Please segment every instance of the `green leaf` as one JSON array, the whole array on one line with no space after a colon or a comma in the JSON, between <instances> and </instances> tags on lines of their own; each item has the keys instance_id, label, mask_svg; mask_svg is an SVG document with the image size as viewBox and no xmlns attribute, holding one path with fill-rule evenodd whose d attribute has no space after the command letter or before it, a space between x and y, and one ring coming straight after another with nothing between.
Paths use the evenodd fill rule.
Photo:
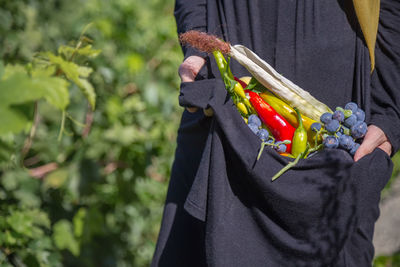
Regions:
<instances>
[{"instance_id":1,"label":"green leaf","mask_svg":"<svg viewBox=\"0 0 400 267\"><path fill-rule=\"evenodd\" d=\"M4 72L2 77L1 80L5 80L11 76L17 73L25 73L26 75L26 69L21 65L6 65L5 69L4 67Z\"/></svg>"},{"instance_id":2,"label":"green leaf","mask_svg":"<svg viewBox=\"0 0 400 267\"><path fill-rule=\"evenodd\" d=\"M35 209L27 211L27 215L28 213L32 218L34 225L42 227L49 229L50 227L50 220L48 216L45 212L38 209Z\"/></svg>"},{"instance_id":3,"label":"green leaf","mask_svg":"<svg viewBox=\"0 0 400 267\"><path fill-rule=\"evenodd\" d=\"M27 124L28 123L28 119L24 116L18 112L13 111L8 108L10 107L4 107L0 106L0 124L2 125L0 128L0 136L11 132L12 133L17 133L23 130Z\"/></svg>"},{"instance_id":4,"label":"green leaf","mask_svg":"<svg viewBox=\"0 0 400 267\"><path fill-rule=\"evenodd\" d=\"M45 96L45 91L41 85L40 81L37 79L31 79L26 73L18 72L13 74L12 74L4 80L0 82L0 94L1 104L4 106L8 106L12 104L19 104L29 102L40 99Z\"/></svg>"},{"instance_id":5,"label":"green leaf","mask_svg":"<svg viewBox=\"0 0 400 267\"><path fill-rule=\"evenodd\" d=\"M80 55L85 56L90 58L94 58L98 56L101 52L101 50L99 49L94 49L93 50L92 45L86 45L85 47L78 49L77 53Z\"/></svg>"},{"instance_id":6,"label":"green leaf","mask_svg":"<svg viewBox=\"0 0 400 267\"><path fill-rule=\"evenodd\" d=\"M78 241L74 238L73 231L71 223L68 221L63 219L54 224L53 229L53 239L56 245L59 249L66 249L70 251L74 256L78 256L80 252L80 249Z\"/></svg>"},{"instance_id":7,"label":"green leaf","mask_svg":"<svg viewBox=\"0 0 400 267\"><path fill-rule=\"evenodd\" d=\"M96 101L96 95L93 87L92 84L85 79L79 79L79 80L75 82L81 89L84 95L85 95L89 102L92 108L92 110L94 110Z\"/></svg>"},{"instance_id":8,"label":"green leaf","mask_svg":"<svg viewBox=\"0 0 400 267\"><path fill-rule=\"evenodd\" d=\"M136 73L143 68L144 62L144 61L141 55L137 53L135 53L130 55L129 55L126 60L127 60L127 66L130 72L134 74Z\"/></svg>"},{"instance_id":9,"label":"green leaf","mask_svg":"<svg viewBox=\"0 0 400 267\"><path fill-rule=\"evenodd\" d=\"M63 55L65 59L66 58L68 59L72 57L73 54L76 54L90 58L94 58L98 56L101 52L101 50L92 48L92 45L87 45L81 48L78 48L69 46L61 45L58 50L58 54Z\"/></svg>"},{"instance_id":10,"label":"green leaf","mask_svg":"<svg viewBox=\"0 0 400 267\"><path fill-rule=\"evenodd\" d=\"M0 80L0 97L1 101L0 106L0 123L2 126L0 129L0 135L11 132L16 133L24 129L29 119L17 110L12 108L12 106L38 100L44 98L55 107L64 110L69 103L68 83L62 79L57 77L50 77L44 71L36 73L34 77L29 77L24 68L18 65L14 66L7 66L2 80Z\"/></svg>"},{"instance_id":11,"label":"green leaf","mask_svg":"<svg viewBox=\"0 0 400 267\"><path fill-rule=\"evenodd\" d=\"M79 76L85 78L89 77L89 76L93 71L93 69L88 67L80 66L79 65L78 70Z\"/></svg>"},{"instance_id":12,"label":"green leaf","mask_svg":"<svg viewBox=\"0 0 400 267\"><path fill-rule=\"evenodd\" d=\"M95 101L96 95L93 87L87 80L82 78L86 77L90 74L91 70L90 68L82 67L72 62L67 61L62 58L51 53L47 53L49 60L53 63L59 66L59 67L70 81L74 82L82 91L88 100L93 110L95 106Z\"/></svg>"},{"instance_id":13,"label":"green leaf","mask_svg":"<svg viewBox=\"0 0 400 267\"><path fill-rule=\"evenodd\" d=\"M32 218L25 213L20 211L16 211L11 213L11 214L6 220L9 226L17 233L31 237L32 235L32 224L33 226Z\"/></svg>"},{"instance_id":14,"label":"green leaf","mask_svg":"<svg viewBox=\"0 0 400 267\"><path fill-rule=\"evenodd\" d=\"M74 47L64 45L60 45L62 46L59 46L58 50L58 54L64 56L64 58L71 58L74 52L75 50L76 52L76 48Z\"/></svg>"},{"instance_id":15,"label":"green leaf","mask_svg":"<svg viewBox=\"0 0 400 267\"><path fill-rule=\"evenodd\" d=\"M75 237L79 238L82 236L84 228L84 224L86 216L86 212L87 213L85 208L80 208L76 214L75 215L73 219L74 231Z\"/></svg>"},{"instance_id":16,"label":"green leaf","mask_svg":"<svg viewBox=\"0 0 400 267\"><path fill-rule=\"evenodd\" d=\"M12 232L7 230L6 230L3 237L1 238L4 243L8 245L15 245L18 241L17 242L18 238L12 230Z\"/></svg>"},{"instance_id":17,"label":"green leaf","mask_svg":"<svg viewBox=\"0 0 400 267\"><path fill-rule=\"evenodd\" d=\"M1 79L4 73L4 65L2 61L0 61L0 79Z\"/></svg>"},{"instance_id":18,"label":"green leaf","mask_svg":"<svg viewBox=\"0 0 400 267\"><path fill-rule=\"evenodd\" d=\"M69 102L69 94L68 89L69 83L63 79L56 77L48 77L52 70L49 72L41 72L43 73L38 72L32 77L35 79L41 80L40 81L42 89L45 91L45 99L52 105L60 110L64 110L68 106Z\"/></svg>"},{"instance_id":19,"label":"green leaf","mask_svg":"<svg viewBox=\"0 0 400 267\"><path fill-rule=\"evenodd\" d=\"M256 87L259 83L254 77L252 77L249 82L245 89L246 89L250 90Z\"/></svg>"}]
</instances>

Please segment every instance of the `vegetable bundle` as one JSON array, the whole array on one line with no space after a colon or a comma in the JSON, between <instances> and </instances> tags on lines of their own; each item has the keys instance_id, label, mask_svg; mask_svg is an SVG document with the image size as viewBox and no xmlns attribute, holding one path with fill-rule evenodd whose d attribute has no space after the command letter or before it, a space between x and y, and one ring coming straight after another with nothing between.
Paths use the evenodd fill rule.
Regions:
<instances>
[{"instance_id":1,"label":"vegetable bundle","mask_svg":"<svg viewBox=\"0 0 400 267\"><path fill-rule=\"evenodd\" d=\"M258 160L261 156L265 146L272 147L283 156L296 158L271 178L274 180L286 171L297 164L300 159L306 158L315 152L324 148L341 148L347 150L350 154L354 155L359 146L359 142L366 134L367 126L364 121L365 113L353 102L347 103L345 107L337 107L334 112L326 105L316 99L309 93L281 75L271 66L249 49L241 45L232 46L214 36L195 31L190 31L180 36L181 42L192 46L202 51L213 54L225 85L231 97L239 112L250 128L262 140ZM243 77L239 79L233 75L229 65L231 56L250 72L253 77Z\"/></svg>"}]
</instances>

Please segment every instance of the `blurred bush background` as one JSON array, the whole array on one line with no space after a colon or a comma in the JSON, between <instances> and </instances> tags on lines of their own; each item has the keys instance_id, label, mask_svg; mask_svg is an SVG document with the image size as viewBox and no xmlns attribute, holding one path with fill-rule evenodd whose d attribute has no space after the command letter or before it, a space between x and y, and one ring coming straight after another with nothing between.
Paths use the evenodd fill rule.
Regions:
<instances>
[{"instance_id":1,"label":"blurred bush background","mask_svg":"<svg viewBox=\"0 0 400 267\"><path fill-rule=\"evenodd\" d=\"M58 142L63 113L43 100L36 102L36 121L32 120L22 133L0 135L0 266L149 266L157 238L175 146L176 133L182 109L178 106L179 84L177 69L183 57L177 39L175 21L173 15L174 0L67 0L0 0L0 60L5 64L29 64L39 51L57 52L57 48L78 39L85 26L92 23L86 34L93 42L93 47L102 51L95 59L80 62L94 70L89 79L97 94L95 111L91 111L85 97L74 84L69 89L70 101L65 122L65 131ZM379 266L392 266L394 258L380 258ZM32 114L33 101L26 109ZM34 136L31 130L33 124L35 128Z\"/></svg>"},{"instance_id":2,"label":"blurred bush background","mask_svg":"<svg viewBox=\"0 0 400 267\"><path fill-rule=\"evenodd\" d=\"M21 134L2 136L0 142L0 266L20 265L37 266L147 266L152 256L159 228L175 146L176 132L182 109L178 106L179 84L177 69L183 57L177 39L173 10L174 0L142 0L24 0L14 1L0 0L0 55L4 64L29 63L38 51L56 51L59 46L78 39L87 23L93 23L86 35L94 40L93 47L102 51L99 57L84 63L95 69L90 78L97 95L96 111L91 112L84 96L75 87L70 90L70 104L67 111L73 119L84 124L92 119L90 130L70 119L66 119L66 134L57 142L62 114L44 101L39 101L39 122L30 150L24 156L22 152L31 127ZM31 226L36 226L32 234Z\"/></svg>"}]
</instances>

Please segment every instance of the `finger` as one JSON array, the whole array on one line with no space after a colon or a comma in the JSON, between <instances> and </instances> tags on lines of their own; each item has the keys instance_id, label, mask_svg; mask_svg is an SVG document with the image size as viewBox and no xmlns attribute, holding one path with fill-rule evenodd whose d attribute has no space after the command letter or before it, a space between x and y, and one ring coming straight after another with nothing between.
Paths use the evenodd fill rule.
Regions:
<instances>
[{"instance_id":1,"label":"finger","mask_svg":"<svg viewBox=\"0 0 400 267\"><path fill-rule=\"evenodd\" d=\"M360 146L357 150L354 156L354 161L357 161L366 155L370 153L380 144L376 144L373 139L364 139L364 140Z\"/></svg>"},{"instance_id":2,"label":"finger","mask_svg":"<svg viewBox=\"0 0 400 267\"><path fill-rule=\"evenodd\" d=\"M361 145L356 152L354 156L354 160L357 161L366 155L370 153L377 147L387 140L385 135L381 129L373 125L372 125L368 127L368 130L366 135Z\"/></svg>"},{"instance_id":3,"label":"finger","mask_svg":"<svg viewBox=\"0 0 400 267\"><path fill-rule=\"evenodd\" d=\"M196 76L196 75L193 71L191 67L187 67L183 66L184 67L179 69L179 74L182 82L193 82Z\"/></svg>"},{"instance_id":4,"label":"finger","mask_svg":"<svg viewBox=\"0 0 400 267\"><path fill-rule=\"evenodd\" d=\"M179 75L181 78L182 82L191 82L195 80L195 78L205 63L205 59L198 56L190 56L180 65L179 70Z\"/></svg>"},{"instance_id":5,"label":"finger","mask_svg":"<svg viewBox=\"0 0 400 267\"><path fill-rule=\"evenodd\" d=\"M388 141L386 141L379 146L378 147L388 154L390 156L392 152L392 146L390 142Z\"/></svg>"},{"instance_id":6,"label":"finger","mask_svg":"<svg viewBox=\"0 0 400 267\"><path fill-rule=\"evenodd\" d=\"M191 113L195 113L198 109L197 107L186 107L186 110Z\"/></svg>"},{"instance_id":7,"label":"finger","mask_svg":"<svg viewBox=\"0 0 400 267\"><path fill-rule=\"evenodd\" d=\"M212 108L211 107L203 110L205 116L210 117L212 117L214 114L214 112Z\"/></svg>"},{"instance_id":8,"label":"finger","mask_svg":"<svg viewBox=\"0 0 400 267\"><path fill-rule=\"evenodd\" d=\"M178 72L182 82L193 82L198 73L205 63L205 61L203 58L196 56L190 56L180 65L179 70ZM196 107L187 107L186 109L188 112L193 113L197 111L199 109Z\"/></svg>"}]
</instances>

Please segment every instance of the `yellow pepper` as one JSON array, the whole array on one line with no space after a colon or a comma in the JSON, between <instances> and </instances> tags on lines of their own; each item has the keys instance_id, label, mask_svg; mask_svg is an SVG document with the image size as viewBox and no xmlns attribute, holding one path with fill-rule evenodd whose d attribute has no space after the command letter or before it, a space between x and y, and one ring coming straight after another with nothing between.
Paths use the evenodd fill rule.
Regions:
<instances>
[{"instance_id":1,"label":"yellow pepper","mask_svg":"<svg viewBox=\"0 0 400 267\"><path fill-rule=\"evenodd\" d=\"M242 86L239 82L236 82L233 90L234 90L235 93L243 99L243 98L247 98L246 97L244 90Z\"/></svg>"}]
</instances>

